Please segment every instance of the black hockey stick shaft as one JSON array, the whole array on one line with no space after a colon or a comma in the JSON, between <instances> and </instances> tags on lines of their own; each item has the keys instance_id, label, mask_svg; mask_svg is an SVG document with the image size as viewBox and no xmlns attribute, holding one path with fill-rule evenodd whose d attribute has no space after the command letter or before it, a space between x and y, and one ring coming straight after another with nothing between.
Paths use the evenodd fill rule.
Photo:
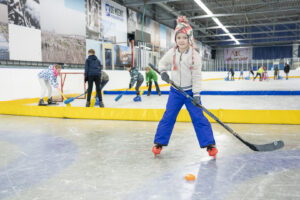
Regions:
<instances>
[{"instance_id":1,"label":"black hockey stick shaft","mask_svg":"<svg viewBox=\"0 0 300 200\"><path fill-rule=\"evenodd\" d=\"M283 141L276 141L268 144L258 145L252 144L248 142L243 139L232 129L221 121L213 114L200 104L194 101L195 100L180 87L175 84L172 80L170 80L170 84L179 91L187 98L191 100L197 107L199 107L212 118L227 130L243 143L247 146L254 151L272 151L283 147L284 145ZM149 63L150 67L159 74L161 74L160 73L157 68L153 65Z\"/></svg>"}]
</instances>

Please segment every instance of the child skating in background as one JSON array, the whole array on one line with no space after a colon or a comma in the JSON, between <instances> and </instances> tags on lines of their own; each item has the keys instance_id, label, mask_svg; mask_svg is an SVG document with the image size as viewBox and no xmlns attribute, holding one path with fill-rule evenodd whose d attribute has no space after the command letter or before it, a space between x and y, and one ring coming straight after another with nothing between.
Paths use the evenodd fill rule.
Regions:
<instances>
[{"instance_id":1,"label":"child skating in background","mask_svg":"<svg viewBox=\"0 0 300 200\"><path fill-rule=\"evenodd\" d=\"M244 79L243 75L244 69L242 68L240 72L239 80L242 79Z\"/></svg>"},{"instance_id":2,"label":"child skating in background","mask_svg":"<svg viewBox=\"0 0 300 200\"><path fill-rule=\"evenodd\" d=\"M129 89L131 89L135 84L136 82L136 88L135 86L136 91L136 95L138 95L132 100L137 101L141 101L141 98L139 89L142 84L144 80L144 78L142 74L140 73L136 67L132 67L130 64L126 64L128 65L125 65L126 69L129 71L131 79L130 78Z\"/></svg>"},{"instance_id":3,"label":"child skating in background","mask_svg":"<svg viewBox=\"0 0 300 200\"><path fill-rule=\"evenodd\" d=\"M162 81L170 82L169 76L167 71L171 71L171 79L174 83L182 88L187 93L192 96L195 102L201 104L200 97L200 93L202 77L201 71L202 65L202 57L198 52L194 50L193 43L193 34L192 29L184 15L177 18L177 25L175 31L175 40L176 44L175 48L169 50L160 60L158 68L161 73ZM154 141L155 146L151 149L155 156L161 152L163 146L167 146L168 145L177 116L184 103L191 117L198 141L201 148L206 148L210 156L216 157L218 151L216 147L212 129L210 123L204 115L202 109L193 104L191 100L187 98L181 93L173 87L170 88L168 101L166 106L166 110L158 126Z\"/></svg>"},{"instance_id":4,"label":"child skating in background","mask_svg":"<svg viewBox=\"0 0 300 200\"><path fill-rule=\"evenodd\" d=\"M155 85L156 89L156 90L159 96L161 95L160 89L158 84L157 81L157 76L155 71L150 68L152 67L147 66L146 69L146 83L148 87L148 91L147 96L150 96L152 88L152 79Z\"/></svg>"},{"instance_id":5,"label":"child skating in background","mask_svg":"<svg viewBox=\"0 0 300 200\"><path fill-rule=\"evenodd\" d=\"M55 104L57 103L53 101L52 96L52 87L57 88L58 90L58 85L57 76L59 76L61 71L61 66L59 65L50 65L47 69L43 70L42 71L38 73L38 76L41 88L41 94L38 106L48 105L46 103L45 105L44 99L46 92L47 89L48 91L48 104Z\"/></svg>"},{"instance_id":6,"label":"child skating in background","mask_svg":"<svg viewBox=\"0 0 300 200\"><path fill-rule=\"evenodd\" d=\"M284 71L286 74L286 80L288 80L288 74L290 70L290 65L286 63L285 62Z\"/></svg>"},{"instance_id":7,"label":"child skating in background","mask_svg":"<svg viewBox=\"0 0 300 200\"><path fill-rule=\"evenodd\" d=\"M95 83L96 87L96 93L99 98L99 105L100 107L104 107L104 105L102 101L102 95L100 90L101 74L102 67L101 63L95 55L95 51L92 49L91 48L88 52L88 58L86 59L85 66L85 82L88 82L88 91L87 98L86 107L90 107L90 103L93 86L93 83Z\"/></svg>"},{"instance_id":8,"label":"child skating in background","mask_svg":"<svg viewBox=\"0 0 300 200\"><path fill-rule=\"evenodd\" d=\"M108 83L109 79L109 78L108 74L104 71L102 71L101 74L100 90L101 95L102 94L102 90L107 83ZM95 106L99 105L99 99L97 95L96 96ZM104 103L103 106L104 108Z\"/></svg>"},{"instance_id":9,"label":"child skating in background","mask_svg":"<svg viewBox=\"0 0 300 200\"><path fill-rule=\"evenodd\" d=\"M255 80L259 75L260 79L258 80L262 81L262 74L264 73L264 69L262 65L258 70L255 77L254 77L253 81L255 81Z\"/></svg>"},{"instance_id":10,"label":"child skating in background","mask_svg":"<svg viewBox=\"0 0 300 200\"><path fill-rule=\"evenodd\" d=\"M252 74L252 78L254 78L254 73L252 67L249 72L249 77L250 79L250 74Z\"/></svg>"},{"instance_id":11,"label":"child skating in background","mask_svg":"<svg viewBox=\"0 0 300 200\"><path fill-rule=\"evenodd\" d=\"M234 78L234 75L235 73L233 68L231 66L229 70L230 71L231 77L230 81L231 79L233 82Z\"/></svg>"},{"instance_id":12,"label":"child skating in background","mask_svg":"<svg viewBox=\"0 0 300 200\"><path fill-rule=\"evenodd\" d=\"M278 79L277 80L280 78L279 77L279 69L277 65L276 65L274 69L274 80Z\"/></svg>"}]
</instances>

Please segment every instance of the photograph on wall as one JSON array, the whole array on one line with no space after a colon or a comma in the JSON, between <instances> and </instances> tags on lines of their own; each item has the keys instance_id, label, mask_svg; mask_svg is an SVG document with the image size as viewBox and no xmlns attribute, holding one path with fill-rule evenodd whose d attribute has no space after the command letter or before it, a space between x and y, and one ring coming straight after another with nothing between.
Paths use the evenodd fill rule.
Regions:
<instances>
[{"instance_id":1,"label":"photograph on wall","mask_svg":"<svg viewBox=\"0 0 300 200\"><path fill-rule=\"evenodd\" d=\"M166 49L167 45L166 32L166 26L161 24L160 25L160 47L164 49Z\"/></svg>"},{"instance_id":2,"label":"photograph on wall","mask_svg":"<svg viewBox=\"0 0 300 200\"><path fill-rule=\"evenodd\" d=\"M38 29L34 29L22 26L11 24L8 25L9 41L9 54L10 60L32 61L42 61L41 50L41 31Z\"/></svg>"},{"instance_id":3,"label":"photograph on wall","mask_svg":"<svg viewBox=\"0 0 300 200\"><path fill-rule=\"evenodd\" d=\"M91 48L92 49L95 51L95 54L97 57L101 62L103 65L102 48L102 43L99 41L88 39L86 41L86 59L88 56L88 52Z\"/></svg>"},{"instance_id":4,"label":"photograph on wall","mask_svg":"<svg viewBox=\"0 0 300 200\"><path fill-rule=\"evenodd\" d=\"M141 13L137 13L137 24L136 26L138 30L142 31L143 28L143 32L149 33L151 37L151 45L155 47L155 51L159 51L158 50L160 46L160 24L157 22L153 20L148 17L144 17L144 23L142 26L143 20L143 18Z\"/></svg>"},{"instance_id":5,"label":"photograph on wall","mask_svg":"<svg viewBox=\"0 0 300 200\"><path fill-rule=\"evenodd\" d=\"M8 22L8 13L7 0L0 0L0 23L4 23L7 24Z\"/></svg>"},{"instance_id":6,"label":"photograph on wall","mask_svg":"<svg viewBox=\"0 0 300 200\"><path fill-rule=\"evenodd\" d=\"M40 0L9 0L7 6L8 4L8 20L10 24L18 25L27 27L31 28L40 29Z\"/></svg>"},{"instance_id":7,"label":"photograph on wall","mask_svg":"<svg viewBox=\"0 0 300 200\"><path fill-rule=\"evenodd\" d=\"M151 40L152 44L154 47L154 51L159 51L160 45L160 24L157 22L153 20L150 21L152 22L151 25L152 25L151 32Z\"/></svg>"},{"instance_id":8,"label":"photograph on wall","mask_svg":"<svg viewBox=\"0 0 300 200\"><path fill-rule=\"evenodd\" d=\"M136 24L136 29L140 30L140 32L143 28L143 31L150 34L151 33L152 23L151 25L152 21L151 23L152 20L148 17L144 16L144 24L142 24L143 20L143 16L142 13L136 12L137 23Z\"/></svg>"},{"instance_id":9,"label":"photograph on wall","mask_svg":"<svg viewBox=\"0 0 300 200\"><path fill-rule=\"evenodd\" d=\"M194 45L194 49L199 53L201 54L202 52L202 43L196 40L194 40L194 44L192 45Z\"/></svg>"},{"instance_id":10,"label":"photograph on wall","mask_svg":"<svg viewBox=\"0 0 300 200\"><path fill-rule=\"evenodd\" d=\"M136 31L137 27L136 28L137 22L137 16L136 12L130 9L127 9L127 29L128 33L134 33Z\"/></svg>"},{"instance_id":11,"label":"photograph on wall","mask_svg":"<svg viewBox=\"0 0 300 200\"><path fill-rule=\"evenodd\" d=\"M166 36L167 46L167 50L172 49L170 48L174 48L175 44L175 39L174 30L168 27L166 27Z\"/></svg>"},{"instance_id":12,"label":"photograph on wall","mask_svg":"<svg viewBox=\"0 0 300 200\"><path fill-rule=\"evenodd\" d=\"M225 48L224 51L224 58L225 62L231 62L235 63L240 62L245 62L249 61L250 53L250 49L248 48Z\"/></svg>"},{"instance_id":13,"label":"photograph on wall","mask_svg":"<svg viewBox=\"0 0 300 200\"><path fill-rule=\"evenodd\" d=\"M211 47L210 47L207 45L203 45L203 51L202 55L204 60L208 60L211 59Z\"/></svg>"},{"instance_id":14,"label":"photograph on wall","mask_svg":"<svg viewBox=\"0 0 300 200\"><path fill-rule=\"evenodd\" d=\"M9 55L8 32L8 25L9 24L0 22L0 60L9 60Z\"/></svg>"},{"instance_id":15,"label":"photograph on wall","mask_svg":"<svg viewBox=\"0 0 300 200\"><path fill-rule=\"evenodd\" d=\"M127 16L126 7L120 5L110 0L103 0L101 1L102 5L102 14L103 34L104 42L110 42L114 44L119 43L117 44L122 44L127 45Z\"/></svg>"},{"instance_id":16,"label":"photograph on wall","mask_svg":"<svg viewBox=\"0 0 300 200\"><path fill-rule=\"evenodd\" d=\"M86 17L85 8L85 0L42 0L41 3L41 19L42 41L42 57L44 62L56 62L67 63L82 64L85 62L86 54L86 28L85 15Z\"/></svg>"},{"instance_id":17,"label":"photograph on wall","mask_svg":"<svg viewBox=\"0 0 300 200\"><path fill-rule=\"evenodd\" d=\"M126 64L130 64L131 62L131 56L132 58L131 52L131 48L127 46L118 45L114 45L115 57L114 62L115 60L115 65L114 63L115 69L124 69L124 65Z\"/></svg>"},{"instance_id":18,"label":"photograph on wall","mask_svg":"<svg viewBox=\"0 0 300 200\"><path fill-rule=\"evenodd\" d=\"M101 40L102 40L102 32L103 28L101 18L102 18L101 9L101 1L99 0L86 0L86 36L88 39Z\"/></svg>"}]
</instances>

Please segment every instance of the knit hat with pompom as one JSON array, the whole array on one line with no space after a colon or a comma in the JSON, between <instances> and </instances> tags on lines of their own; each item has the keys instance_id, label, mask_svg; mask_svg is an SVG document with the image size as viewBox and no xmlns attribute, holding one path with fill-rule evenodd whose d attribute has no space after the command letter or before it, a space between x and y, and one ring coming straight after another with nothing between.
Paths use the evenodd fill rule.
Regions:
<instances>
[{"instance_id":1,"label":"knit hat with pompom","mask_svg":"<svg viewBox=\"0 0 300 200\"><path fill-rule=\"evenodd\" d=\"M179 33L183 33L187 34L189 41L190 45L193 45L194 38L193 36L193 32L192 28L188 22L187 18L184 16L179 16L177 19L177 25L175 29L175 41L176 39L176 35Z\"/></svg>"}]
</instances>

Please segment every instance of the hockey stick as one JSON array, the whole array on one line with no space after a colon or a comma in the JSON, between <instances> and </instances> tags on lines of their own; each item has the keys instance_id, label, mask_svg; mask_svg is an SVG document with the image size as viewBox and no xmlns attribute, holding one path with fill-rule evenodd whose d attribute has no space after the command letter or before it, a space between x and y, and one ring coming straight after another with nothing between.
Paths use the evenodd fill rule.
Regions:
<instances>
[{"instance_id":1,"label":"hockey stick","mask_svg":"<svg viewBox=\"0 0 300 200\"><path fill-rule=\"evenodd\" d=\"M64 101L65 104L69 104L70 103L76 99L86 94L87 92L84 93L78 96L74 97L72 97Z\"/></svg>"},{"instance_id":2,"label":"hockey stick","mask_svg":"<svg viewBox=\"0 0 300 200\"><path fill-rule=\"evenodd\" d=\"M67 99L63 94L60 88L58 88L58 90L63 98L65 102ZM68 107L71 107L71 104L69 103L65 105Z\"/></svg>"},{"instance_id":3,"label":"hockey stick","mask_svg":"<svg viewBox=\"0 0 300 200\"><path fill-rule=\"evenodd\" d=\"M255 151L273 151L281 148L284 146L284 142L280 140L281 141L277 141L271 142L273 143L259 145L250 143L241 138L235 131L221 121L214 115L203 106L200 104L194 101L192 97L188 94L180 87L175 84L172 80L170 80L170 84L179 91L187 98L189 99L195 104L199 107L206 113L216 121L228 131L232 134L252 150ZM159 74L161 74L160 73L155 66L149 63L149 66L155 71Z\"/></svg>"},{"instance_id":4,"label":"hockey stick","mask_svg":"<svg viewBox=\"0 0 300 200\"><path fill-rule=\"evenodd\" d=\"M123 95L124 94L130 89L128 89L126 90L120 94L115 98L115 101L118 101Z\"/></svg>"}]
</instances>

